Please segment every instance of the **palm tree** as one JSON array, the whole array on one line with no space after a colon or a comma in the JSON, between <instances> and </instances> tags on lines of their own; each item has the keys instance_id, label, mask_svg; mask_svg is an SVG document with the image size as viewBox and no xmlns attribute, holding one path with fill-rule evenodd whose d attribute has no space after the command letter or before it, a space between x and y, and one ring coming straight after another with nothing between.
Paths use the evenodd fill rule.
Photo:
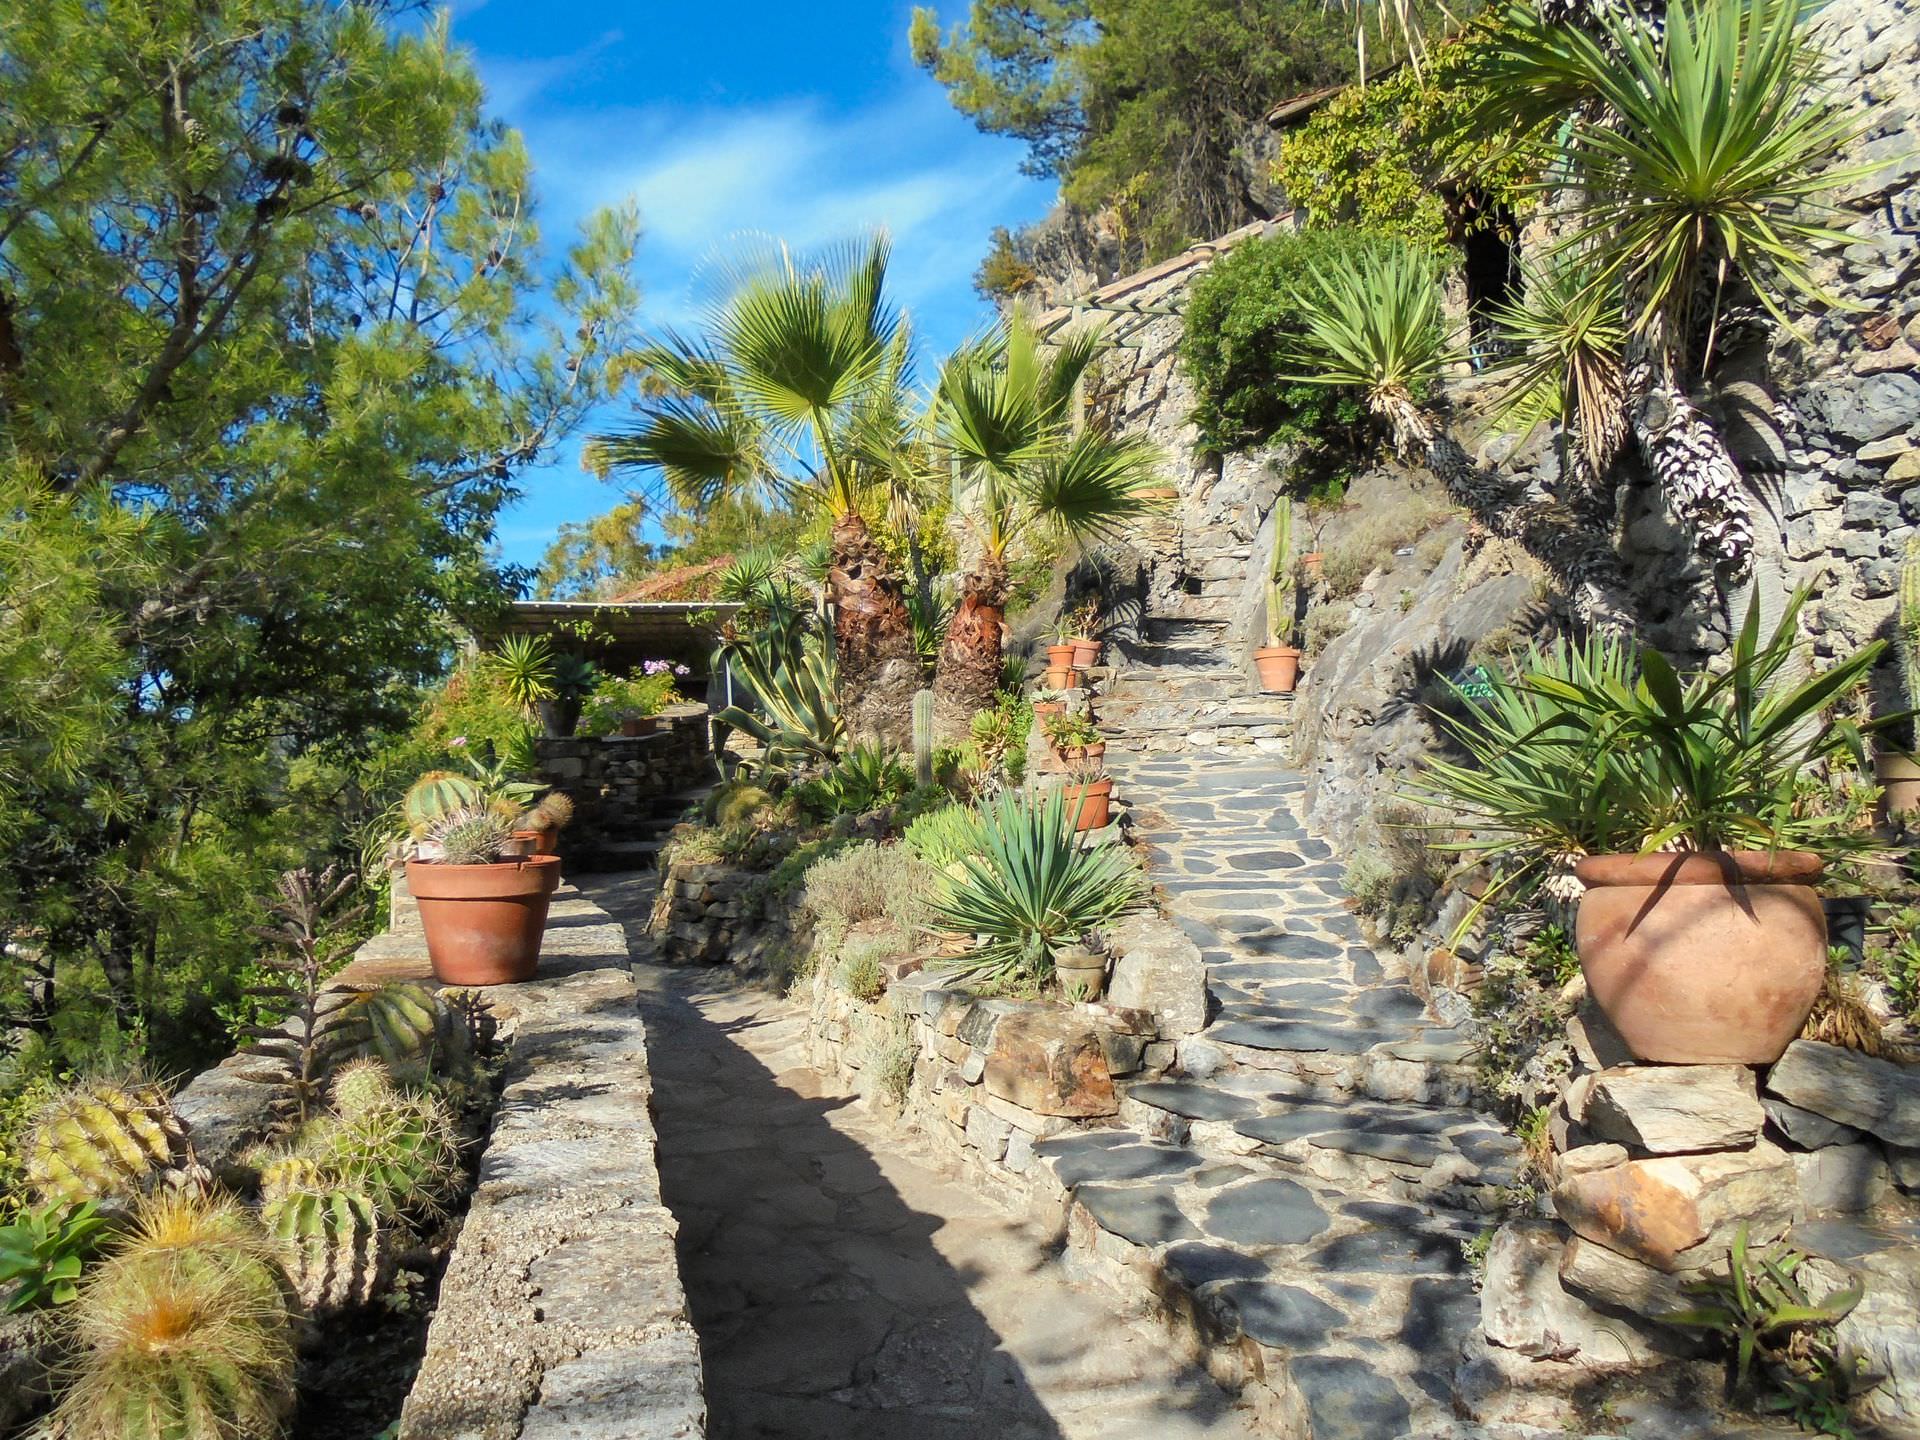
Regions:
<instances>
[{"instance_id":1,"label":"palm tree","mask_svg":"<svg viewBox=\"0 0 1920 1440\"><path fill-rule=\"evenodd\" d=\"M965 725L975 710L992 706L1002 671L1002 616L1009 586L1009 550L1015 538L1044 528L1072 541L1098 538L1147 507L1143 494L1159 458L1156 446L1142 437L1116 437L1088 425L1075 430L1075 388L1104 346L1097 330L1080 331L1045 347L1026 313L1018 307L992 335L961 348L944 365L929 416L935 448L953 463L956 512L967 529L967 551L960 600L937 661L934 687L941 730L950 733Z\"/></svg>"},{"instance_id":2,"label":"palm tree","mask_svg":"<svg viewBox=\"0 0 1920 1440\"><path fill-rule=\"evenodd\" d=\"M1596 631L1625 633L1631 614L1617 560L1604 535L1585 525L1563 504L1528 497L1504 476L1476 467L1434 414L1417 399L1437 379L1448 356L1438 287L1431 260L1402 245L1386 245L1367 255L1337 253L1310 269L1292 300L1305 329L1291 362L1302 367L1300 382L1357 387L1374 414L1386 423L1402 456L1424 460L1454 500L1491 532L1518 541L1564 588L1577 618Z\"/></svg>"},{"instance_id":3,"label":"palm tree","mask_svg":"<svg viewBox=\"0 0 1920 1440\"><path fill-rule=\"evenodd\" d=\"M826 592L833 609L835 647L851 733L898 738L918 676L911 624L899 579L861 511L897 478L882 440L910 385L908 327L885 293L889 243L877 234L802 264L784 246L737 269L728 295L715 307L699 340L669 333L628 360L646 379L638 425L594 439L593 460L608 469L634 468L659 474L675 502L696 511L726 493L759 492L824 512L831 522Z\"/></svg>"}]
</instances>

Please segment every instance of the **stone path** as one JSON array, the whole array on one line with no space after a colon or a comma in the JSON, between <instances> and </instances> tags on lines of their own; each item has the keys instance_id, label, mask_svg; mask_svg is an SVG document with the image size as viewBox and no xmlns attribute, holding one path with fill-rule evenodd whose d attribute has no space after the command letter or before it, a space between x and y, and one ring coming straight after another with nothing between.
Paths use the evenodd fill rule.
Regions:
<instances>
[{"instance_id":1,"label":"stone path","mask_svg":"<svg viewBox=\"0 0 1920 1440\"><path fill-rule=\"evenodd\" d=\"M1144 1248L1223 1333L1256 1341L1285 1372L1310 1418L1313 1440L1382 1440L1446 1428L1461 1344L1480 1319L1462 1248L1487 1221L1478 1211L1516 1178L1519 1144L1467 1107L1469 1048L1458 1034L1428 1021L1419 996L1389 979L1342 904L1341 868L1294 813L1302 782L1267 755L1220 759L1189 755L1150 756L1114 766L1169 910L1208 961L1213 1016L1204 1032L1181 1043L1175 1077L1130 1086L1117 1130L1063 1137L1037 1147L1102 1228Z\"/></svg>"},{"instance_id":2,"label":"stone path","mask_svg":"<svg viewBox=\"0 0 1920 1440\"><path fill-rule=\"evenodd\" d=\"M1251 1440L1251 1421L1203 1371L1182 1362L1161 1326L1123 1313L1113 1292L1095 1283L1073 1283L1044 1227L1007 1214L921 1152L894 1123L826 1085L803 1061L804 1012L791 1002L733 986L721 975L639 965L653 1073L664 1197L681 1224L679 1256L705 1363L711 1434L717 1440L1081 1440ZM643 917L651 886L634 880L594 886L608 908Z\"/></svg>"}]
</instances>

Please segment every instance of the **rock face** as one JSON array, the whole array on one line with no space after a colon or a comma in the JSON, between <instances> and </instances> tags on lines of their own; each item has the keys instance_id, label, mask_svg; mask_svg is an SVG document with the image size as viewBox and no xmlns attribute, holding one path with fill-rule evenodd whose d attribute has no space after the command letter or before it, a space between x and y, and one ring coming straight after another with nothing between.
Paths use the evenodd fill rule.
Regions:
<instances>
[{"instance_id":1,"label":"rock face","mask_svg":"<svg viewBox=\"0 0 1920 1440\"><path fill-rule=\"evenodd\" d=\"M1794 1106L1873 1134L1892 1145L1904 1147L1920 1146L1920 1067L1907 1066L1822 1043L1803 1040L1794 1042L1767 1075L1766 1089Z\"/></svg>"},{"instance_id":2,"label":"rock face","mask_svg":"<svg viewBox=\"0 0 1920 1440\"><path fill-rule=\"evenodd\" d=\"M1174 1039L1199 1032L1207 1023L1206 967L1197 946L1185 933L1158 915L1130 916L1107 931L1107 943L1116 956L1107 998L1116 1006L1151 1011L1160 1035Z\"/></svg>"},{"instance_id":3,"label":"rock face","mask_svg":"<svg viewBox=\"0 0 1920 1440\"><path fill-rule=\"evenodd\" d=\"M1757 1140L1764 1118L1753 1072L1741 1065L1641 1066L1611 1068L1595 1076L1586 1100L1584 1123L1596 1136L1657 1155L1678 1154L1745 1148Z\"/></svg>"},{"instance_id":4,"label":"rock face","mask_svg":"<svg viewBox=\"0 0 1920 1440\"><path fill-rule=\"evenodd\" d=\"M1844 1222L1818 1222L1795 1229L1792 1243L1816 1258L1801 1272L1815 1301L1859 1281L1866 1288L1862 1300L1836 1328L1840 1346L1864 1359L1869 1370L1885 1378L1860 1400L1860 1409L1889 1435L1907 1440L1920 1436L1920 1250L1909 1237L1871 1226Z\"/></svg>"},{"instance_id":5,"label":"rock face","mask_svg":"<svg viewBox=\"0 0 1920 1440\"><path fill-rule=\"evenodd\" d=\"M1533 1358L1581 1361L1592 1364L1630 1363L1647 1357L1651 1349L1642 1335L1627 1321L1598 1313L1565 1291L1559 1271L1563 1247L1561 1229L1547 1222L1518 1222L1501 1227L1489 1248L1481 1293L1482 1325L1488 1342Z\"/></svg>"},{"instance_id":6,"label":"rock face","mask_svg":"<svg viewBox=\"0 0 1920 1440\"><path fill-rule=\"evenodd\" d=\"M1627 1313L1653 1318L1687 1307L1692 1303L1684 1292L1685 1277L1665 1273L1578 1236L1569 1241L1560 1256L1558 1272L1561 1283L1566 1289Z\"/></svg>"},{"instance_id":7,"label":"rock face","mask_svg":"<svg viewBox=\"0 0 1920 1440\"><path fill-rule=\"evenodd\" d=\"M1003 1016L994 1027L984 1072L986 1092L1037 1114L1081 1118L1115 1113L1119 1106L1097 1028L1071 1012L1019 1012Z\"/></svg>"},{"instance_id":8,"label":"rock face","mask_svg":"<svg viewBox=\"0 0 1920 1440\"><path fill-rule=\"evenodd\" d=\"M1700 1267L1722 1260L1739 1225L1746 1225L1750 1242L1764 1244L1782 1236L1793 1220L1798 1190L1791 1156L1764 1141L1751 1152L1667 1157L1636 1161L1567 1178L1552 1192L1555 1211L1579 1235L1666 1272Z\"/></svg>"}]
</instances>

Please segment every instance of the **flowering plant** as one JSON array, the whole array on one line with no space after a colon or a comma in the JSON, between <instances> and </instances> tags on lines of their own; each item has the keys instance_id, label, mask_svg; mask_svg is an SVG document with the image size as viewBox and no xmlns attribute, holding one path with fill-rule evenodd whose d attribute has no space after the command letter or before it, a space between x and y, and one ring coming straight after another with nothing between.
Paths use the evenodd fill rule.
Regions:
<instances>
[{"instance_id":1,"label":"flowering plant","mask_svg":"<svg viewBox=\"0 0 1920 1440\"><path fill-rule=\"evenodd\" d=\"M595 687L582 710L583 733L598 735L610 733L625 719L651 716L680 699L674 685L674 676L687 674L687 668L663 660L646 662L640 674L623 677L604 677Z\"/></svg>"}]
</instances>

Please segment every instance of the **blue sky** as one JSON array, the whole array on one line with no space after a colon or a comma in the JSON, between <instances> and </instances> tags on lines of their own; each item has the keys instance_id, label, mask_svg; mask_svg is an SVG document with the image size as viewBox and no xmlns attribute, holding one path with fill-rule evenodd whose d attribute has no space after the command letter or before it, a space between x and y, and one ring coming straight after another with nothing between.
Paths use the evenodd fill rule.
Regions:
<instances>
[{"instance_id":1,"label":"blue sky","mask_svg":"<svg viewBox=\"0 0 1920 1440\"><path fill-rule=\"evenodd\" d=\"M639 203L644 230L638 266L646 323L682 323L698 310L691 282L696 269L742 231L775 234L803 247L883 225L893 234L895 298L910 311L929 362L985 322L989 314L970 281L995 224L1017 226L1046 213L1053 188L1020 175L1021 143L982 135L950 106L941 87L913 67L906 47L910 0L818 0L814 3L618 3L608 0L455 0L454 36L474 54L488 90L490 110L522 131L533 155L548 252L562 250L579 216L632 195ZM576 446L568 446L553 464L526 476L527 499L501 517L499 540L504 559L536 562L560 523L592 516L618 502L618 491L579 470ZM942 14L963 12L963 0L950 0Z\"/></svg>"}]
</instances>

